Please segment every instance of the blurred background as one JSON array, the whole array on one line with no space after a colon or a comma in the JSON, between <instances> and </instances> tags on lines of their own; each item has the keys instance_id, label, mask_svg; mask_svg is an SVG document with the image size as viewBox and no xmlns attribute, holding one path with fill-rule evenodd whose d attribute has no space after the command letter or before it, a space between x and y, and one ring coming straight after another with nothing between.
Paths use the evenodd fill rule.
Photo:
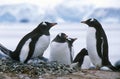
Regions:
<instances>
[{"instance_id":1,"label":"blurred background","mask_svg":"<svg viewBox=\"0 0 120 79\"><path fill-rule=\"evenodd\" d=\"M76 40L74 44L75 56L81 49L86 47L86 37L87 25L84 25L80 23L80 21L85 20L89 18L95 18L99 20L105 30L106 33L108 38L109 46L109 53L111 62L114 63L118 60L120 60L120 1L118 0L72 0L0 0L0 43L1 43L8 48L12 50L14 50L22 37L26 34L34 29L39 23L43 21L56 22L59 24L50 30L51 36L51 41L58 33L63 32L67 34L71 37L75 37L78 38L77 41ZM48 48L44 54L45 57L49 58L49 53L50 49Z\"/></svg>"},{"instance_id":2,"label":"blurred background","mask_svg":"<svg viewBox=\"0 0 120 79\"><path fill-rule=\"evenodd\" d=\"M120 22L120 1L118 0L99 0L101 1L95 0L13 0L0 0L0 21L1 23L6 22L15 22L22 23L35 22L39 22L44 20L60 22L60 23L67 22L80 22L80 20L85 19L89 17L94 17L101 21L106 22Z\"/></svg>"}]
</instances>

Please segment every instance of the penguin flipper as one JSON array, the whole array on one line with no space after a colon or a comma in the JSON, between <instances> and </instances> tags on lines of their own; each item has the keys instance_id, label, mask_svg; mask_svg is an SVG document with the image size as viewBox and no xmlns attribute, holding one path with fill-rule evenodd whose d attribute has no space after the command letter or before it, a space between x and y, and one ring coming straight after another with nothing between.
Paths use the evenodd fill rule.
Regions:
<instances>
[{"instance_id":1,"label":"penguin flipper","mask_svg":"<svg viewBox=\"0 0 120 79\"><path fill-rule=\"evenodd\" d=\"M97 32L96 33L97 44L97 48L98 56L101 58L103 58L103 54L104 50L103 46L104 44L104 40L102 36Z\"/></svg>"}]
</instances>

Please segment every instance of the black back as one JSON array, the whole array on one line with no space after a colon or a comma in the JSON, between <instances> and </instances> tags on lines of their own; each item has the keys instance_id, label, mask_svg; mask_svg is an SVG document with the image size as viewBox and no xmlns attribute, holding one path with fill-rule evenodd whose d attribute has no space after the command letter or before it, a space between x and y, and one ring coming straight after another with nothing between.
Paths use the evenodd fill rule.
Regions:
<instances>
[{"instance_id":1,"label":"black back","mask_svg":"<svg viewBox=\"0 0 120 79\"><path fill-rule=\"evenodd\" d=\"M86 49L84 47L77 55L73 61L73 63L79 62L79 64L80 68L83 63L84 59L84 58L87 54L88 56L88 53Z\"/></svg>"},{"instance_id":2,"label":"black back","mask_svg":"<svg viewBox=\"0 0 120 79\"><path fill-rule=\"evenodd\" d=\"M12 53L11 52L11 57L16 60L20 61L19 58L20 52L23 46L28 39L31 39L31 41L29 45L29 53L27 54L29 54L25 62L26 62L30 59L33 54L35 47L35 45L40 36L45 35L50 35L49 30L50 28L56 24L57 23L53 23L45 22L45 25L42 21L38 26L39 27L37 27L31 32L24 36L20 41L17 47L16 46L16 50Z\"/></svg>"}]
</instances>

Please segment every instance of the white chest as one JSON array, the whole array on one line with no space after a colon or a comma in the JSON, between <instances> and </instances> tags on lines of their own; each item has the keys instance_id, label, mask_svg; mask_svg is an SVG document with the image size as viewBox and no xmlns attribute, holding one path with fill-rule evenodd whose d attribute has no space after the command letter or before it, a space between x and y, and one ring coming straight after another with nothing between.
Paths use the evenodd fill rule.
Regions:
<instances>
[{"instance_id":1,"label":"white chest","mask_svg":"<svg viewBox=\"0 0 120 79\"><path fill-rule=\"evenodd\" d=\"M91 62L89 56L85 56L83 62L82 66L81 64L81 69L89 69L90 68Z\"/></svg>"},{"instance_id":2,"label":"white chest","mask_svg":"<svg viewBox=\"0 0 120 79\"><path fill-rule=\"evenodd\" d=\"M49 36L44 35L40 37L36 43L34 52L32 57L42 56L45 50L46 50L49 45L50 41L50 36Z\"/></svg>"},{"instance_id":3,"label":"white chest","mask_svg":"<svg viewBox=\"0 0 120 79\"><path fill-rule=\"evenodd\" d=\"M42 35L44 36L41 36L38 40L35 45L35 50L34 48L33 57L32 55L33 59L35 57L42 56L44 52L47 48L50 42L50 36ZM29 50L30 52L29 45L32 40L31 38L27 40L23 46L20 53L20 61L23 62L25 61L28 56Z\"/></svg>"},{"instance_id":4,"label":"white chest","mask_svg":"<svg viewBox=\"0 0 120 79\"><path fill-rule=\"evenodd\" d=\"M98 55L97 50L97 45L96 41L97 43L96 38L96 29L92 27L90 27L88 28L87 39L87 47L88 53L93 64L99 67L100 65L101 67L101 59Z\"/></svg>"},{"instance_id":5,"label":"white chest","mask_svg":"<svg viewBox=\"0 0 120 79\"><path fill-rule=\"evenodd\" d=\"M25 61L28 55L28 53L30 49L29 50L29 45L31 41L31 39L28 39L23 46L20 52L20 56L18 57L20 57L20 61L23 62Z\"/></svg>"},{"instance_id":6,"label":"white chest","mask_svg":"<svg viewBox=\"0 0 120 79\"><path fill-rule=\"evenodd\" d=\"M68 47L68 43L62 43L52 42L50 48L50 61L57 61L59 63L69 65L71 64L70 53L70 51Z\"/></svg>"}]
</instances>

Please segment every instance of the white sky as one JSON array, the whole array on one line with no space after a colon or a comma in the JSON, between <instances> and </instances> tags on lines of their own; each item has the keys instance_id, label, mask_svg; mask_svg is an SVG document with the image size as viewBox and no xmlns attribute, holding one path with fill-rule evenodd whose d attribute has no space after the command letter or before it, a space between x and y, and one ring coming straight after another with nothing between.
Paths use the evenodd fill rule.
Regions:
<instances>
[{"instance_id":1,"label":"white sky","mask_svg":"<svg viewBox=\"0 0 120 79\"><path fill-rule=\"evenodd\" d=\"M120 0L85 0L89 2L87 3L91 2L89 3L96 5L98 7L119 7L120 9Z\"/></svg>"},{"instance_id":2,"label":"white sky","mask_svg":"<svg viewBox=\"0 0 120 79\"><path fill-rule=\"evenodd\" d=\"M27 3L34 4L44 8L49 7L51 7L52 8L61 3L64 4L68 4L66 3L71 2L71 5L77 5L75 4L80 5L78 4L84 5L88 5L92 4L96 6L97 7L119 7L120 9L120 0L0 0L0 5L8 4L12 4Z\"/></svg>"},{"instance_id":3,"label":"white sky","mask_svg":"<svg viewBox=\"0 0 120 79\"><path fill-rule=\"evenodd\" d=\"M0 0L0 5L9 4L14 4L27 3L33 4L43 7L48 7L48 6L51 7L52 5L52 7L58 4L64 0ZM49 5L50 5L51 6L49 6Z\"/></svg>"}]
</instances>

